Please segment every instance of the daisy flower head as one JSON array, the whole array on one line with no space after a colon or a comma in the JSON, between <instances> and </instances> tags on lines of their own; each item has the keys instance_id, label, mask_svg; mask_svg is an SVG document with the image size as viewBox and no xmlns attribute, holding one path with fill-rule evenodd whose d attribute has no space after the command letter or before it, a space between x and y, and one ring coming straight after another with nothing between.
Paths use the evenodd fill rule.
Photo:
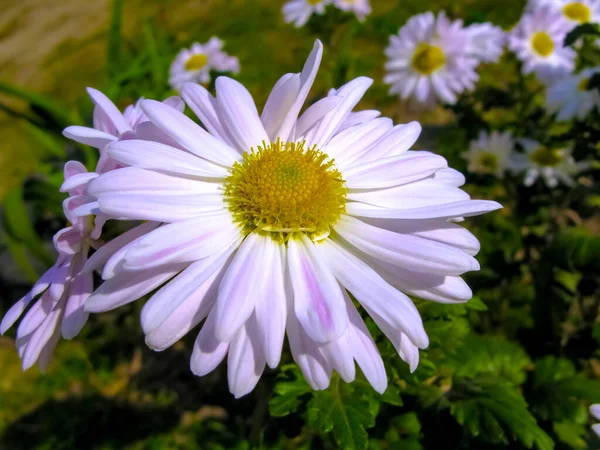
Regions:
<instances>
[{"instance_id":1,"label":"daisy flower head","mask_svg":"<svg viewBox=\"0 0 600 450\"><path fill-rule=\"evenodd\" d=\"M507 35L501 28L490 23L483 23L481 24L472 24L464 29L467 34L467 41L466 52L482 62L497 62L503 53L507 39Z\"/></svg>"},{"instance_id":2,"label":"daisy flower head","mask_svg":"<svg viewBox=\"0 0 600 450\"><path fill-rule=\"evenodd\" d=\"M554 82L547 88L546 99L546 108L551 113L557 113L557 118L560 122L575 119L583 120L591 111L600 107L600 94L597 89L588 89L590 80L592 76L600 72L600 67L586 69L575 75L568 75Z\"/></svg>"},{"instance_id":3,"label":"daisy flower head","mask_svg":"<svg viewBox=\"0 0 600 450\"><path fill-rule=\"evenodd\" d=\"M558 12L549 7L544 7L525 14L509 35L509 47L523 63L523 74L534 73L540 80L547 83L573 72L575 65L575 52L571 49L563 46L564 38L572 27Z\"/></svg>"},{"instance_id":4,"label":"daisy flower head","mask_svg":"<svg viewBox=\"0 0 600 450\"><path fill-rule=\"evenodd\" d=\"M287 23L294 23L295 28L299 28L305 25L313 14L322 15L325 11L326 6L332 3L332 0L288 0L281 9L284 16L284 21Z\"/></svg>"},{"instance_id":5,"label":"daisy flower head","mask_svg":"<svg viewBox=\"0 0 600 450\"><path fill-rule=\"evenodd\" d=\"M363 21L371 12L371 8L369 0L334 0L335 6L339 9L345 11L353 12L360 21Z\"/></svg>"},{"instance_id":6,"label":"daisy flower head","mask_svg":"<svg viewBox=\"0 0 600 450\"><path fill-rule=\"evenodd\" d=\"M548 7L560 13L566 21L570 23L572 27L585 23L600 22L600 0L530 0L527 7L527 11L534 11L539 8Z\"/></svg>"},{"instance_id":7,"label":"daisy flower head","mask_svg":"<svg viewBox=\"0 0 600 450\"><path fill-rule=\"evenodd\" d=\"M351 113L373 80L360 76L300 112L315 78L322 56L322 45L318 40L301 73L283 75L275 85L260 115L250 93L239 82L222 76L216 80L216 99L201 85L189 83L183 86L182 97L204 125L204 129L182 113L150 99L140 104L148 119L177 142L178 147L141 140L116 141L108 146L109 156L130 166L111 171L93 180L89 188L102 211L117 218L165 223L115 253L106 263L102 274L106 281L86 302L87 311L98 312L116 308L160 287L143 308L141 320L149 347L158 350L166 349L203 321L191 357L191 371L202 377L227 358L229 387L236 398L252 391L266 366L277 367L286 333L293 357L313 389L326 389L334 369L348 382L355 378L355 361L377 392L386 390L387 378L381 357L350 295L379 326L414 371L418 363L418 349L429 346L419 313L408 294L443 303L466 302L473 294L459 275L480 268L474 256L480 248L476 237L449 219L481 214L501 207L495 202L472 200L460 187L465 177L448 167L444 158L426 151L409 151L421 132L417 122L394 126L391 120L370 112Z\"/></svg>"},{"instance_id":8,"label":"daisy flower head","mask_svg":"<svg viewBox=\"0 0 600 450\"><path fill-rule=\"evenodd\" d=\"M412 17L399 31L398 34L390 37L390 43L385 52L388 58L385 67L388 73L384 78L384 82L391 85L390 94L398 94L402 100L411 99L424 106L433 107L438 102L453 104L457 102L457 95L474 87L478 77L475 70L479 60L464 51L467 45L467 35L464 31L461 21L450 22L442 12L436 17L429 12Z\"/></svg>"},{"instance_id":9,"label":"daisy flower head","mask_svg":"<svg viewBox=\"0 0 600 450\"><path fill-rule=\"evenodd\" d=\"M506 168L508 160L514 148L515 143L512 135L508 132L503 132L493 131L490 135L485 131L481 131L477 140L472 141L468 151L462 155L468 162L468 168L469 172L481 174L491 174L502 179Z\"/></svg>"},{"instance_id":10,"label":"daisy flower head","mask_svg":"<svg viewBox=\"0 0 600 450\"><path fill-rule=\"evenodd\" d=\"M600 421L600 404L590 405L590 414L596 419ZM596 424L592 426L593 431L599 436L600 436L600 424Z\"/></svg>"},{"instance_id":11,"label":"daisy flower head","mask_svg":"<svg viewBox=\"0 0 600 450\"><path fill-rule=\"evenodd\" d=\"M183 49L176 57L171 66L169 83L174 90L179 91L185 82L209 83L211 79L211 71L230 72L235 74L239 73L240 67L239 62L237 58L229 55L222 50L224 44L223 41L216 37L212 37L206 44L195 43L188 49Z\"/></svg>"},{"instance_id":12,"label":"daisy flower head","mask_svg":"<svg viewBox=\"0 0 600 450\"><path fill-rule=\"evenodd\" d=\"M524 154L518 153L514 153L508 167L510 171L516 174L524 173L524 186L531 186L536 182L538 178L542 178L545 184L551 188L557 187L561 182L568 186L575 186L575 181L573 176L581 170L587 167L587 163L577 163L572 157L570 148L563 148L557 149L546 146L535 140L526 138L522 138L517 141L525 150Z\"/></svg>"}]
</instances>

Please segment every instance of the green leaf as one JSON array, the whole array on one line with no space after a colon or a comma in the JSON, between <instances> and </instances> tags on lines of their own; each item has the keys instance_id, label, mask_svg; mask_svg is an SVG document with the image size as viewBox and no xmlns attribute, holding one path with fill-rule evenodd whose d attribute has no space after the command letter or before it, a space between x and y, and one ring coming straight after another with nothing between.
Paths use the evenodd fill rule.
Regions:
<instances>
[{"instance_id":1,"label":"green leaf","mask_svg":"<svg viewBox=\"0 0 600 450\"><path fill-rule=\"evenodd\" d=\"M549 255L558 266L566 269L579 268L600 269L600 260L597 256L600 252L600 236L592 231L582 228L575 228L564 231L558 236L549 249Z\"/></svg>"},{"instance_id":2,"label":"green leaf","mask_svg":"<svg viewBox=\"0 0 600 450\"><path fill-rule=\"evenodd\" d=\"M122 21L123 14L124 0L113 0L112 5L112 11L108 38L107 61L107 70L110 77L117 73L120 66L121 58Z\"/></svg>"},{"instance_id":3,"label":"green leaf","mask_svg":"<svg viewBox=\"0 0 600 450\"><path fill-rule=\"evenodd\" d=\"M594 23L587 23L576 26L572 31L570 31L567 35L564 40L564 46L571 46L581 38L585 36L589 36L600 37L600 24Z\"/></svg>"},{"instance_id":4,"label":"green leaf","mask_svg":"<svg viewBox=\"0 0 600 450\"><path fill-rule=\"evenodd\" d=\"M279 380L276 384L274 390L275 396L270 399L269 404L269 411L272 416L277 417L281 417L286 416L296 411L301 402L300 397L313 391L305 380L301 373L299 368L295 365L289 365L283 367L279 376Z\"/></svg>"},{"instance_id":5,"label":"green leaf","mask_svg":"<svg viewBox=\"0 0 600 450\"><path fill-rule=\"evenodd\" d=\"M584 438L589 428L585 425L568 422L553 423L553 430L560 440L562 442L573 449L588 449Z\"/></svg>"},{"instance_id":6,"label":"green leaf","mask_svg":"<svg viewBox=\"0 0 600 450\"><path fill-rule=\"evenodd\" d=\"M308 423L322 433L332 432L336 442L340 448L347 450L359 450L368 448L368 436L366 429L374 426L379 407L379 402L375 400L370 392L353 383L347 384L341 381L339 376L335 375L329 388L324 391L315 392L314 396L308 404Z\"/></svg>"},{"instance_id":7,"label":"green leaf","mask_svg":"<svg viewBox=\"0 0 600 450\"><path fill-rule=\"evenodd\" d=\"M554 446L552 439L539 427L534 417L529 411L522 395L511 385L499 378L486 376L473 379L456 379L452 390L449 394L451 405L450 411L457 421L473 436L477 436L486 441L496 444L509 444L511 439L516 440L528 448L535 447L540 450L552 450Z\"/></svg>"}]
</instances>

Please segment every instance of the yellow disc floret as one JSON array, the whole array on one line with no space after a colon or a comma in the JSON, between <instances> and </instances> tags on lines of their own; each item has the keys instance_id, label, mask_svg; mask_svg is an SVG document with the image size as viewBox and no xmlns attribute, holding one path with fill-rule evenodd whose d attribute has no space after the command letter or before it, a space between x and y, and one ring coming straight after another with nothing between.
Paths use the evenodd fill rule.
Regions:
<instances>
[{"instance_id":1,"label":"yellow disc floret","mask_svg":"<svg viewBox=\"0 0 600 450\"><path fill-rule=\"evenodd\" d=\"M561 154L559 150L552 149L545 146L541 146L533 152L530 156L531 161L540 166L548 167L552 167L557 165L562 162L562 158Z\"/></svg>"},{"instance_id":2,"label":"yellow disc floret","mask_svg":"<svg viewBox=\"0 0 600 450\"><path fill-rule=\"evenodd\" d=\"M429 75L441 67L445 64L445 56L440 47L434 46L427 43L422 43L417 46L412 59L412 65L415 70L424 75Z\"/></svg>"},{"instance_id":3,"label":"yellow disc floret","mask_svg":"<svg viewBox=\"0 0 600 450\"><path fill-rule=\"evenodd\" d=\"M208 55L201 53L192 55L186 62L185 65L185 69L188 71L196 71L201 69L207 64L208 60Z\"/></svg>"},{"instance_id":4,"label":"yellow disc floret","mask_svg":"<svg viewBox=\"0 0 600 450\"><path fill-rule=\"evenodd\" d=\"M324 0L307 0L309 4L315 6L321 3Z\"/></svg>"},{"instance_id":5,"label":"yellow disc floret","mask_svg":"<svg viewBox=\"0 0 600 450\"><path fill-rule=\"evenodd\" d=\"M497 155L491 152L482 152L479 157L478 161L481 168L487 171L492 172L496 171L499 165L499 163Z\"/></svg>"},{"instance_id":6,"label":"yellow disc floret","mask_svg":"<svg viewBox=\"0 0 600 450\"><path fill-rule=\"evenodd\" d=\"M581 2L573 2L564 6L563 13L570 19L577 22L582 23L586 23L590 22L591 18L591 12L588 6Z\"/></svg>"},{"instance_id":7,"label":"yellow disc floret","mask_svg":"<svg viewBox=\"0 0 600 450\"><path fill-rule=\"evenodd\" d=\"M246 233L257 231L268 233L274 240L286 241L295 233L306 233L313 241L328 236L330 228L345 211L347 189L341 174L334 166L334 161L315 147L306 148L303 142L278 142L263 145L244 154L243 160L234 164L231 175L225 180L225 198L234 218Z\"/></svg>"},{"instance_id":8,"label":"yellow disc floret","mask_svg":"<svg viewBox=\"0 0 600 450\"><path fill-rule=\"evenodd\" d=\"M537 32L532 36L531 43L532 47L535 52L539 55L543 57L547 57L553 53L555 44L553 40L548 33L544 32Z\"/></svg>"}]
</instances>

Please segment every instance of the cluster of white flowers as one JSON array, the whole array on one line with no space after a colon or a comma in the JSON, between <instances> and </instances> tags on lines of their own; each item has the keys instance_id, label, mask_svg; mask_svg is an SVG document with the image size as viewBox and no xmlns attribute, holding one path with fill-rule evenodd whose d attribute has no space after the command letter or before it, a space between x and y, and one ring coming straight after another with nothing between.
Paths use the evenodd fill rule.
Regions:
<instances>
[{"instance_id":1,"label":"cluster of white flowers","mask_svg":"<svg viewBox=\"0 0 600 450\"><path fill-rule=\"evenodd\" d=\"M490 135L483 130L475 141L471 142L469 150L462 154L468 162L468 170L473 173L482 174L489 174L501 179L507 171L516 175L523 175L523 181L526 186L532 186L540 177L550 189L558 186L561 182L568 186L575 185L575 175L589 166L586 162L577 162L572 158L572 148L550 148L537 141L526 138L515 139L511 133L493 131ZM523 152L516 152L517 144L522 148Z\"/></svg>"},{"instance_id":2,"label":"cluster of white flowers","mask_svg":"<svg viewBox=\"0 0 600 450\"><path fill-rule=\"evenodd\" d=\"M282 10L284 17L285 23L292 23L298 28L304 26L313 14L323 15L328 5L333 5L340 10L354 13L359 20L363 21L371 12L369 0L290 0L283 6Z\"/></svg>"},{"instance_id":3,"label":"cluster of white flowers","mask_svg":"<svg viewBox=\"0 0 600 450\"><path fill-rule=\"evenodd\" d=\"M565 36L577 26L584 23L600 23L600 0L530 0L523 16L509 36L509 46L523 63L524 74L533 73L547 86L546 107L549 112L555 114L559 121L566 121L574 119L583 119L594 109L600 107L600 94L595 90L588 90L589 82L593 75L600 72L600 67L588 68L574 74L576 53L573 49L564 46Z\"/></svg>"},{"instance_id":4,"label":"cluster of white flowers","mask_svg":"<svg viewBox=\"0 0 600 450\"><path fill-rule=\"evenodd\" d=\"M457 100L457 96L466 90L473 89L478 79L476 68L482 62L496 62L502 54L505 43L505 34L502 29L488 23L465 26L461 20L450 21L442 11L437 17L433 13L429 12L412 17L399 31L398 34L390 37L390 43L385 52L389 61L384 65L388 73L384 78L384 82L391 85L390 92L405 100L409 99L419 104L431 107L438 103L454 104Z\"/></svg>"},{"instance_id":5,"label":"cluster of white flowers","mask_svg":"<svg viewBox=\"0 0 600 450\"><path fill-rule=\"evenodd\" d=\"M65 136L100 149L100 161L95 173L87 173L79 163L67 162L63 190L70 193L64 209L71 226L58 233L54 241L59 254L57 264L3 317L1 332L10 328L33 300L40 298L19 324L17 344L25 369L36 362L45 367L60 336L70 339L80 331L90 313L106 312L155 292L142 309L141 322L149 348L165 350L201 324L191 358L191 369L198 377L209 373L227 358L229 388L237 398L252 391L266 367L278 366L286 334L292 355L313 389L326 389L334 369L347 383L355 379L355 362L378 393L386 390L387 378L382 359L357 307L370 316L414 371L429 340L419 313L409 295L443 303L465 303L473 294L460 275L480 268L475 256L480 248L477 238L455 221L501 208L495 201L472 200L460 187L466 179L436 153L410 150L422 130L417 122L397 125L373 111L351 112L373 81L365 76L352 80L302 111L322 59L322 45L318 40L301 73L284 74L276 83L260 115L246 87L229 77L216 78L216 98L200 84L189 82L182 86L181 94L162 103L144 98L122 114L110 100L96 90L89 90L95 105L93 128L67 127ZM135 227L104 244L101 229L107 220L131 220ZM198 116L204 128L182 113L185 104ZM97 270L105 281L94 290L92 275Z\"/></svg>"}]
</instances>

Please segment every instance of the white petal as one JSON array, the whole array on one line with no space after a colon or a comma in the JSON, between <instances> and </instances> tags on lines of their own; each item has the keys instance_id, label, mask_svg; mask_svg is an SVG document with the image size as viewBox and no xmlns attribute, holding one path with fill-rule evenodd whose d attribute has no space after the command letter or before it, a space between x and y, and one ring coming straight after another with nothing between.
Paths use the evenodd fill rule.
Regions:
<instances>
[{"instance_id":1,"label":"white petal","mask_svg":"<svg viewBox=\"0 0 600 450\"><path fill-rule=\"evenodd\" d=\"M343 380L348 383L354 381L356 373L355 365L353 355L352 343L350 338L351 332L351 326L348 326L346 332L338 339L319 345L322 353L334 370L336 370L342 379Z\"/></svg>"},{"instance_id":2,"label":"white petal","mask_svg":"<svg viewBox=\"0 0 600 450\"><path fill-rule=\"evenodd\" d=\"M338 106L342 99L337 96L328 96L330 97L325 97L311 105L300 117L297 122L295 131L296 139L301 140L301 137L314 125L333 109Z\"/></svg>"},{"instance_id":3,"label":"white petal","mask_svg":"<svg viewBox=\"0 0 600 450\"><path fill-rule=\"evenodd\" d=\"M444 183L451 186L459 187L464 185L466 181L465 176L461 173L454 169L450 168L446 169L442 169L436 172L435 173L432 178L437 181Z\"/></svg>"},{"instance_id":4,"label":"white petal","mask_svg":"<svg viewBox=\"0 0 600 450\"><path fill-rule=\"evenodd\" d=\"M256 148L264 142L268 143L270 140L258 115L258 112L251 95L242 84L228 77L219 77L216 81L215 85L217 93L216 99L219 115L226 129L231 136L236 145L236 148L241 152L248 151L252 148Z\"/></svg>"},{"instance_id":5,"label":"white petal","mask_svg":"<svg viewBox=\"0 0 600 450\"><path fill-rule=\"evenodd\" d=\"M357 162L362 164L368 162L377 160L382 158L399 155L403 154L409 150L417 140L422 130L421 125L417 122L412 122L404 125L397 125L384 136L376 142L360 156Z\"/></svg>"},{"instance_id":6,"label":"white petal","mask_svg":"<svg viewBox=\"0 0 600 450\"><path fill-rule=\"evenodd\" d=\"M431 207L422 207L410 209L389 209L357 202L349 202L346 206L346 213L353 216L379 218L410 219L452 218L473 216L482 214L502 208L502 205L494 201L478 200L468 200Z\"/></svg>"},{"instance_id":7,"label":"white petal","mask_svg":"<svg viewBox=\"0 0 600 450\"><path fill-rule=\"evenodd\" d=\"M100 149L103 149L108 144L118 139L118 138L106 132L87 127L77 126L69 126L63 130L63 135L67 138L86 145Z\"/></svg>"},{"instance_id":8,"label":"white petal","mask_svg":"<svg viewBox=\"0 0 600 450\"><path fill-rule=\"evenodd\" d=\"M222 342L216 339L214 329L215 319L214 308L204 323L195 342L190 364L192 372L197 376L203 376L211 372L221 363L228 351L229 347L229 343Z\"/></svg>"},{"instance_id":9,"label":"white petal","mask_svg":"<svg viewBox=\"0 0 600 450\"><path fill-rule=\"evenodd\" d=\"M60 188L60 192L68 192L78 188L84 186L92 180L99 176L94 172L86 172L80 174L74 175L67 179L65 181Z\"/></svg>"},{"instance_id":10,"label":"white petal","mask_svg":"<svg viewBox=\"0 0 600 450\"><path fill-rule=\"evenodd\" d=\"M200 85L195 83L185 83L181 93L184 100L200 120L205 127L212 135L217 137L229 145L234 145L221 123L216 110L216 101L207 89Z\"/></svg>"},{"instance_id":11,"label":"white petal","mask_svg":"<svg viewBox=\"0 0 600 450\"><path fill-rule=\"evenodd\" d=\"M167 134L185 149L193 153L210 161L229 167L240 158L240 154L235 150L218 139L209 134L198 125L182 113L173 108L153 100L143 100L140 104L142 109L151 121L160 129Z\"/></svg>"},{"instance_id":12,"label":"white petal","mask_svg":"<svg viewBox=\"0 0 600 450\"><path fill-rule=\"evenodd\" d=\"M72 281L70 288L69 296L66 303L64 317L62 323L62 336L66 339L71 339L77 336L87 321L89 314L84 309L84 304L93 291L93 278L91 274L79 274Z\"/></svg>"},{"instance_id":13,"label":"white petal","mask_svg":"<svg viewBox=\"0 0 600 450\"><path fill-rule=\"evenodd\" d=\"M46 291L34 305L29 310L19 325L17 332L17 336L18 338L26 336L32 333L41 325L51 312L56 303L48 291Z\"/></svg>"},{"instance_id":14,"label":"white petal","mask_svg":"<svg viewBox=\"0 0 600 450\"><path fill-rule=\"evenodd\" d=\"M12 306L5 314L0 325L0 334L5 334L8 329L10 329L22 314L34 297L34 295L30 292L29 292Z\"/></svg>"},{"instance_id":15,"label":"white petal","mask_svg":"<svg viewBox=\"0 0 600 450\"><path fill-rule=\"evenodd\" d=\"M409 152L403 154L387 157L374 161L363 164L357 164L350 168L345 169L343 175L347 185L351 189L375 189L396 186L422 179L431 175L441 168L447 167L447 162L443 157L427 152Z\"/></svg>"},{"instance_id":16,"label":"white petal","mask_svg":"<svg viewBox=\"0 0 600 450\"><path fill-rule=\"evenodd\" d=\"M46 345L51 339L54 334L63 315L63 310L60 306L52 310L41 326L36 329L31 336L22 357L22 362L23 370L26 370L32 366L38 359L42 351Z\"/></svg>"},{"instance_id":17,"label":"white petal","mask_svg":"<svg viewBox=\"0 0 600 450\"><path fill-rule=\"evenodd\" d=\"M276 134L280 127L288 111L291 107L296 99L300 88L300 74L294 74L288 73L283 76L277 81L272 90L263 109L261 116L261 120L269 137L272 141L276 140Z\"/></svg>"},{"instance_id":18,"label":"white petal","mask_svg":"<svg viewBox=\"0 0 600 450\"><path fill-rule=\"evenodd\" d=\"M348 325L348 319L341 289L323 259L317 246L310 241L306 236L302 235L300 239L293 239L288 242L288 265L294 296L294 311L299 321L306 332L315 341L323 343L337 339L344 333Z\"/></svg>"},{"instance_id":19,"label":"white petal","mask_svg":"<svg viewBox=\"0 0 600 450\"><path fill-rule=\"evenodd\" d=\"M95 89L87 87L87 91L92 100L102 111L115 127L119 135L128 131L132 131L129 125L124 118L122 114L110 99L101 92Z\"/></svg>"},{"instance_id":20,"label":"white petal","mask_svg":"<svg viewBox=\"0 0 600 450\"><path fill-rule=\"evenodd\" d=\"M228 380L230 392L238 399L252 391L258 382L265 368L265 359L260 346L255 319L251 318L239 331L231 343L227 361L228 369Z\"/></svg>"}]
</instances>

